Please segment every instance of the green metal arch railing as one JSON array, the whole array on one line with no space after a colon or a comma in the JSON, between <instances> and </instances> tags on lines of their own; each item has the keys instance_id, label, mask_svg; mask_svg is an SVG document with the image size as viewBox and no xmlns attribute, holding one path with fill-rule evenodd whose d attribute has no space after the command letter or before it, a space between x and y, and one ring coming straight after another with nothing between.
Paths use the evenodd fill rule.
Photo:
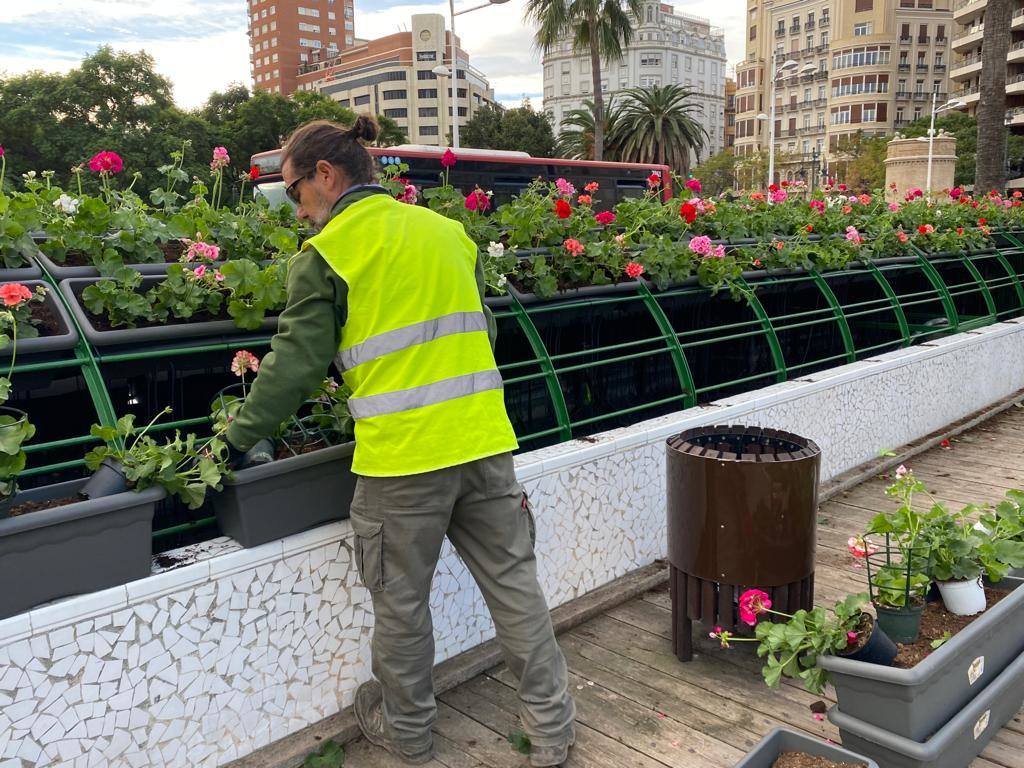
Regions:
<instances>
[{"instance_id":1,"label":"green metal arch railing","mask_svg":"<svg viewBox=\"0 0 1024 768\"><path fill-rule=\"evenodd\" d=\"M631 420L693 407L706 398L743 389L760 382L781 381L899 347L1024 314L1024 248L1020 235L1001 233L1002 245L985 253L928 255L856 265L838 272L758 275L743 281L744 298L737 302L725 296L712 298L708 289L688 284L654 292L642 282L627 290L620 286L606 293L525 304L512 297L493 310L505 333L520 334L520 357L498 360L508 395L518 388L540 387L545 423L521 431L520 442L525 449L569 439ZM230 340L124 352L92 348L79 329L80 342L64 359L19 360L15 374L78 371L100 424L112 424L118 414L103 374L114 364L151 359L168 359L237 349L238 341ZM86 434L27 445L30 466L22 473L28 478L81 468L83 460L39 461L48 451L87 446L95 441ZM604 375L628 379L633 368L662 376L664 380L629 382L631 400L607 407L592 390ZM597 331L566 346L560 334L579 329L565 319L583 313L617 331L606 340ZM215 525L213 517L199 517L155 530L158 541ZM203 426L208 420L203 416L158 423L157 431ZM708 361L731 361L727 378L712 380ZM245 346L256 349L269 346L270 336L244 336ZM55 297L65 300L51 275L45 275ZM828 340L827 348L812 350L807 340ZM621 315L628 329L608 319Z\"/></svg>"}]
</instances>

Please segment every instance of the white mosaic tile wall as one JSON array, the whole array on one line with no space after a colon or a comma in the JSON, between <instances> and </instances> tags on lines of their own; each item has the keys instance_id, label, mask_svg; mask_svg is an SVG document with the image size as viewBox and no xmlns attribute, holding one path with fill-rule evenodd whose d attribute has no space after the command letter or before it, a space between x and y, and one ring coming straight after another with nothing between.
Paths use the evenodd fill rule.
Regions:
<instances>
[{"instance_id":1,"label":"white mosaic tile wall","mask_svg":"<svg viewBox=\"0 0 1024 768\"><path fill-rule=\"evenodd\" d=\"M369 675L368 642L373 621L367 593L359 584L351 557L351 527L343 521L247 551L225 538L177 552L190 563L121 587L66 600L0 622L0 767L214 768L348 706L355 686ZM516 467L537 511L540 575L551 605L559 605L665 555L663 454L665 437L690 427L714 423L749 423L786 429L816 440L823 449L823 480L875 456L879 448L901 445L959 419L1024 387L1024 321L1014 321L895 353L603 434L593 443L574 442L519 456ZM439 661L487 640L493 632L481 596L450 546L444 548L432 595Z\"/></svg>"}]
</instances>

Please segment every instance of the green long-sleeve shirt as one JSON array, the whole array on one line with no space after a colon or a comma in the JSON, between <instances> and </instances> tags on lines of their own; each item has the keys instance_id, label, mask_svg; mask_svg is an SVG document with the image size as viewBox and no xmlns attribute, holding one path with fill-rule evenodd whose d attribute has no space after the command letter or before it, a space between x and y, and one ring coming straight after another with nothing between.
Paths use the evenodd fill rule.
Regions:
<instances>
[{"instance_id":1,"label":"green long-sleeve shirt","mask_svg":"<svg viewBox=\"0 0 1024 768\"><path fill-rule=\"evenodd\" d=\"M287 283L287 304L279 318L278 331L271 341L271 350L262 360L259 371L244 404L227 430L227 440L238 450L246 451L259 440L273 434L281 423L294 413L322 382L340 346L342 328L346 322L348 286L315 249L310 247L301 251L290 262ZM332 217L338 215L350 205L373 194L387 194L383 187L364 186L342 194L332 210ZM482 301L485 288L482 264L478 258L476 268L476 279ZM496 334L495 324L489 309L484 305L492 347Z\"/></svg>"}]
</instances>

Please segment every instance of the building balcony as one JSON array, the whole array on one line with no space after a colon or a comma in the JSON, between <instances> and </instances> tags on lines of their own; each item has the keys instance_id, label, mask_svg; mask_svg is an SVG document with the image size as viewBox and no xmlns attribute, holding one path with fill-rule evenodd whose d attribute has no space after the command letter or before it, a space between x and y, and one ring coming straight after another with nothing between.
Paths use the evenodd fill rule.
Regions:
<instances>
[{"instance_id":1,"label":"building balcony","mask_svg":"<svg viewBox=\"0 0 1024 768\"><path fill-rule=\"evenodd\" d=\"M826 44L820 44L813 49L817 53L822 53L828 51L830 45Z\"/></svg>"},{"instance_id":2,"label":"building balcony","mask_svg":"<svg viewBox=\"0 0 1024 768\"><path fill-rule=\"evenodd\" d=\"M1012 44L1007 55L1007 62L1016 63L1024 62L1024 40Z\"/></svg>"},{"instance_id":3,"label":"building balcony","mask_svg":"<svg viewBox=\"0 0 1024 768\"><path fill-rule=\"evenodd\" d=\"M1007 94L1017 95L1024 94L1024 74L1021 74L1007 79L1005 90Z\"/></svg>"},{"instance_id":4,"label":"building balcony","mask_svg":"<svg viewBox=\"0 0 1024 768\"><path fill-rule=\"evenodd\" d=\"M785 37L786 33L786 32L785 28L777 28L775 32L775 37L777 38L781 38Z\"/></svg>"},{"instance_id":5,"label":"building balcony","mask_svg":"<svg viewBox=\"0 0 1024 768\"><path fill-rule=\"evenodd\" d=\"M814 20L810 20L806 21L804 26L806 30L812 30L815 28L816 24Z\"/></svg>"},{"instance_id":6,"label":"building balcony","mask_svg":"<svg viewBox=\"0 0 1024 768\"><path fill-rule=\"evenodd\" d=\"M967 29L962 30L960 34L951 40L951 46L954 51L961 52L980 45L983 39L984 24L979 24ZM1016 17L1014 21L1016 24Z\"/></svg>"},{"instance_id":7,"label":"building balcony","mask_svg":"<svg viewBox=\"0 0 1024 768\"><path fill-rule=\"evenodd\" d=\"M823 16L818 22L818 26L822 28L829 27L830 23L830 18L827 16Z\"/></svg>"},{"instance_id":8,"label":"building balcony","mask_svg":"<svg viewBox=\"0 0 1024 768\"><path fill-rule=\"evenodd\" d=\"M987 0L957 0L953 9L953 20L957 23L963 25L982 14L987 4Z\"/></svg>"},{"instance_id":9,"label":"building balcony","mask_svg":"<svg viewBox=\"0 0 1024 768\"><path fill-rule=\"evenodd\" d=\"M930 37L928 36L921 37L919 36L916 41L920 45L928 45L930 41Z\"/></svg>"},{"instance_id":10,"label":"building balcony","mask_svg":"<svg viewBox=\"0 0 1024 768\"><path fill-rule=\"evenodd\" d=\"M898 72L909 72L911 69L911 65L908 63L904 63L902 62L898 64Z\"/></svg>"},{"instance_id":11,"label":"building balcony","mask_svg":"<svg viewBox=\"0 0 1024 768\"><path fill-rule=\"evenodd\" d=\"M1006 124L1012 127L1024 126L1024 107L1018 107L1007 110L1007 117Z\"/></svg>"},{"instance_id":12,"label":"building balcony","mask_svg":"<svg viewBox=\"0 0 1024 768\"><path fill-rule=\"evenodd\" d=\"M896 91L894 94L895 99L900 100L908 100L912 97L909 91Z\"/></svg>"},{"instance_id":13,"label":"building balcony","mask_svg":"<svg viewBox=\"0 0 1024 768\"><path fill-rule=\"evenodd\" d=\"M1024 28L1024 8L1019 8L1014 11L1010 29L1019 29Z\"/></svg>"},{"instance_id":14,"label":"building balcony","mask_svg":"<svg viewBox=\"0 0 1024 768\"><path fill-rule=\"evenodd\" d=\"M954 93L956 99L963 101L966 104L970 104L979 100L980 96L978 85L972 85L964 88Z\"/></svg>"},{"instance_id":15,"label":"building balcony","mask_svg":"<svg viewBox=\"0 0 1024 768\"><path fill-rule=\"evenodd\" d=\"M829 75L827 70L818 70L814 75L814 80L827 80Z\"/></svg>"},{"instance_id":16,"label":"building balcony","mask_svg":"<svg viewBox=\"0 0 1024 768\"><path fill-rule=\"evenodd\" d=\"M927 73L929 70L929 65L926 63L917 63L915 69L916 67L916 72L921 73Z\"/></svg>"},{"instance_id":17,"label":"building balcony","mask_svg":"<svg viewBox=\"0 0 1024 768\"><path fill-rule=\"evenodd\" d=\"M964 58L960 61L952 65L949 75L950 79L955 81L967 79L975 75L981 71L982 65L981 55L971 55Z\"/></svg>"}]
</instances>

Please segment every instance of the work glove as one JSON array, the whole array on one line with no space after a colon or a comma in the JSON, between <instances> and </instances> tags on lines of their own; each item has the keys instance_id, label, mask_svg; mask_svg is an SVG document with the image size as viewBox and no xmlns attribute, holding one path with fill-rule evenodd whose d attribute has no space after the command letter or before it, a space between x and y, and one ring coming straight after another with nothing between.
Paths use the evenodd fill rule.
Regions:
<instances>
[{"instance_id":1,"label":"work glove","mask_svg":"<svg viewBox=\"0 0 1024 768\"><path fill-rule=\"evenodd\" d=\"M247 451L241 451L228 442L229 454L227 460L228 467L232 470L239 470L268 463L274 460L274 447L272 442L265 438L260 440L251 448Z\"/></svg>"}]
</instances>

